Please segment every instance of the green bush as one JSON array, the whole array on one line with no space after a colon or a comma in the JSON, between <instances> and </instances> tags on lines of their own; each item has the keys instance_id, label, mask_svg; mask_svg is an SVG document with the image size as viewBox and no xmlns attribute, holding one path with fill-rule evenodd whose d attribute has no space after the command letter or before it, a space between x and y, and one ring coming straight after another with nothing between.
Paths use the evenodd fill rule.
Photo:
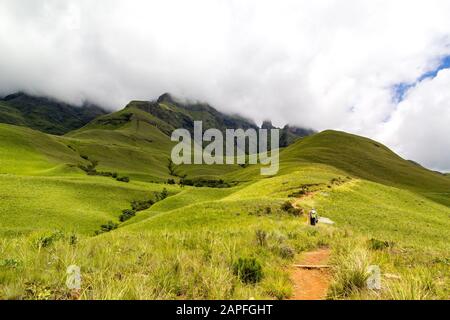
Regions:
<instances>
[{"instance_id":1,"label":"green bush","mask_svg":"<svg viewBox=\"0 0 450 320\"><path fill-rule=\"evenodd\" d=\"M294 208L290 209L288 213L294 216L300 216L304 214L304 210L300 208Z\"/></svg>"},{"instance_id":2,"label":"green bush","mask_svg":"<svg viewBox=\"0 0 450 320\"><path fill-rule=\"evenodd\" d=\"M119 217L120 222L123 222L128 220L136 215L136 212L134 210L130 209L126 209L124 210L123 210L121 215Z\"/></svg>"},{"instance_id":3,"label":"green bush","mask_svg":"<svg viewBox=\"0 0 450 320\"><path fill-rule=\"evenodd\" d=\"M295 254L295 250L289 246L285 244L283 244L278 248L278 252L281 258L282 257L283 259L287 259L289 260L294 258Z\"/></svg>"},{"instance_id":4,"label":"green bush","mask_svg":"<svg viewBox=\"0 0 450 320\"><path fill-rule=\"evenodd\" d=\"M172 176L178 176L178 173L176 171L176 166L170 158L168 160L168 166L169 174Z\"/></svg>"},{"instance_id":5,"label":"green bush","mask_svg":"<svg viewBox=\"0 0 450 320\"><path fill-rule=\"evenodd\" d=\"M131 204L132 210L137 211L142 211L147 209L151 207L154 203L154 201L150 199L148 200L135 200L131 202Z\"/></svg>"},{"instance_id":6,"label":"green bush","mask_svg":"<svg viewBox=\"0 0 450 320\"><path fill-rule=\"evenodd\" d=\"M77 235L73 234L72 233L69 237L69 244L72 245L76 245L78 243L78 239Z\"/></svg>"},{"instance_id":7,"label":"green bush","mask_svg":"<svg viewBox=\"0 0 450 320\"><path fill-rule=\"evenodd\" d=\"M290 203L292 202L287 201L281 205L281 210L286 212L294 216L299 216L303 214L304 212L304 210L300 208L296 208Z\"/></svg>"},{"instance_id":8,"label":"green bush","mask_svg":"<svg viewBox=\"0 0 450 320\"><path fill-rule=\"evenodd\" d=\"M262 267L260 263L254 258L239 258L233 265L233 272L242 282L246 283L250 283L254 284L260 282L263 276Z\"/></svg>"},{"instance_id":9,"label":"green bush","mask_svg":"<svg viewBox=\"0 0 450 320\"><path fill-rule=\"evenodd\" d=\"M116 180L120 182L123 182L128 183L130 181L129 177L123 176L125 177L117 177Z\"/></svg>"},{"instance_id":10,"label":"green bush","mask_svg":"<svg viewBox=\"0 0 450 320\"><path fill-rule=\"evenodd\" d=\"M292 206L291 202L287 201L283 203L281 207L281 210L285 211L286 212L287 212L292 209L294 209L293 204Z\"/></svg>"},{"instance_id":11,"label":"green bush","mask_svg":"<svg viewBox=\"0 0 450 320\"><path fill-rule=\"evenodd\" d=\"M37 233L39 234L33 236L32 242L35 247L39 249L48 247L52 245L55 242L59 240L64 238L64 234L60 231L55 231L57 232L51 232Z\"/></svg>"},{"instance_id":12,"label":"green bush","mask_svg":"<svg viewBox=\"0 0 450 320\"><path fill-rule=\"evenodd\" d=\"M384 241L373 238L369 240L368 241L368 245L369 249L374 250L382 250L393 247L394 243L389 241Z\"/></svg>"},{"instance_id":13,"label":"green bush","mask_svg":"<svg viewBox=\"0 0 450 320\"><path fill-rule=\"evenodd\" d=\"M258 229L257 231L256 229L256 240L258 245L263 247L267 245L267 232L263 230Z\"/></svg>"},{"instance_id":14,"label":"green bush","mask_svg":"<svg viewBox=\"0 0 450 320\"><path fill-rule=\"evenodd\" d=\"M168 192L166 188L163 188L162 192L161 192L159 197L161 201L162 200L163 200L167 198L168 196Z\"/></svg>"},{"instance_id":15,"label":"green bush","mask_svg":"<svg viewBox=\"0 0 450 320\"><path fill-rule=\"evenodd\" d=\"M307 188L303 188L298 191L294 192L290 194L289 193L289 197L300 197L306 195L308 193L308 189Z\"/></svg>"},{"instance_id":16,"label":"green bush","mask_svg":"<svg viewBox=\"0 0 450 320\"><path fill-rule=\"evenodd\" d=\"M111 221L109 221L105 224L101 225L101 232L108 232L112 230L117 229L118 226L119 225Z\"/></svg>"},{"instance_id":17,"label":"green bush","mask_svg":"<svg viewBox=\"0 0 450 320\"><path fill-rule=\"evenodd\" d=\"M193 186L198 187L220 188L227 188L232 187L230 183L226 182L222 179L217 180L207 179L202 178L192 179L183 178L181 179L180 180L180 185L184 186L185 185Z\"/></svg>"}]
</instances>

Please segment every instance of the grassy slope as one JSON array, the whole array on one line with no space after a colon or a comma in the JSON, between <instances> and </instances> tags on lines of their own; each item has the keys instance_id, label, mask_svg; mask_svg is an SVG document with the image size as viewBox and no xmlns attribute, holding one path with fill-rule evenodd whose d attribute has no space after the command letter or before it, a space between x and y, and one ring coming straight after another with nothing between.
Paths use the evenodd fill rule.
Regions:
<instances>
[{"instance_id":1,"label":"grassy slope","mask_svg":"<svg viewBox=\"0 0 450 320\"><path fill-rule=\"evenodd\" d=\"M281 159L282 172L287 172L294 169L301 162L326 164L344 171L348 174L367 180L387 185L405 188L422 194L433 200L450 206L450 181L440 174L423 168L406 161L378 142L365 138L345 133L330 130L303 139L285 149L281 154Z\"/></svg>"},{"instance_id":2,"label":"grassy slope","mask_svg":"<svg viewBox=\"0 0 450 320\"><path fill-rule=\"evenodd\" d=\"M101 119L112 119L111 124L102 123L99 125L95 122L64 137L51 136L25 127L0 124L0 138L2 142L0 150L0 165L1 195L4 205L0 208L2 219L0 226L0 233L7 234L27 233L32 229L72 229L81 233L90 234L109 219L117 218L121 210L129 207L129 201L141 198L151 191L160 191L164 186L147 183L153 181L163 182L170 177L167 167L168 158L173 144L168 137L155 127L165 125L149 114L137 109L126 109L115 114L105 116ZM127 184L117 182L110 178L86 176L84 172L75 167L79 164L88 165L88 162L79 155L88 155L90 159L99 160L98 171L112 171L131 177L133 183ZM226 166L201 167L195 166L186 170L180 169L181 173L187 172L189 176L202 175L217 177L222 173L231 170ZM124 122L116 121L124 114L131 114L131 118ZM27 223L36 215L41 217L35 226ZM27 194L27 202L23 201L23 194ZM172 191L179 187L170 187Z\"/></svg>"},{"instance_id":3,"label":"grassy slope","mask_svg":"<svg viewBox=\"0 0 450 320\"><path fill-rule=\"evenodd\" d=\"M0 137L1 141L0 156L0 173L27 174L51 174L50 171L59 169L71 171L69 168L62 168L68 163L82 163L83 161L76 152L70 149L63 143L59 137L51 136L31 129L4 124L0 124Z\"/></svg>"},{"instance_id":4,"label":"grassy slope","mask_svg":"<svg viewBox=\"0 0 450 320\"><path fill-rule=\"evenodd\" d=\"M360 231L368 236L391 240L395 242L401 242L403 246L414 247L425 247L435 250L449 250L450 233L449 208L406 190L390 187L367 181L358 180L316 197L316 203L319 211L325 216L329 217L339 223L350 226L355 229Z\"/></svg>"},{"instance_id":5,"label":"grassy slope","mask_svg":"<svg viewBox=\"0 0 450 320\"><path fill-rule=\"evenodd\" d=\"M99 161L99 170L118 170L136 179L155 181L166 181L170 176L167 167L172 147L176 144L164 133L172 131L174 127L146 112L132 106L130 106L120 111L100 118L88 125L68 135L81 153L86 154ZM190 177L201 176L207 176L217 179L229 171L240 170L239 166L195 166L182 166L177 170L179 174L186 174Z\"/></svg>"},{"instance_id":6,"label":"grassy slope","mask_svg":"<svg viewBox=\"0 0 450 320\"><path fill-rule=\"evenodd\" d=\"M177 298L176 291L187 292L187 298L221 298L254 296L268 298L288 296L291 288L284 267L290 260L280 259L277 249L284 245L295 247L295 251L301 252L319 243L339 247L340 243L345 243L348 232L354 232L350 251L361 246L363 251L368 251L365 263L379 265L383 271L403 275L402 280L383 280L388 289L378 296L366 291L356 291L348 295L336 294L336 298L354 297L359 298L448 298L450 277L445 258L449 252L450 231L449 208L434 202L414 192L359 179L352 179L339 186L331 183L332 178L345 179L345 173L332 167L309 165L301 165L298 171L250 183L227 190L201 189L189 189L167 199L127 223L121 231L129 242L137 243L141 239L152 239L152 250L159 252L158 259L164 266L164 270L177 280L160 288L149 275L146 279L148 286L160 290L164 297ZM322 226L314 231L304 226L304 220L280 214L279 206L291 193L300 189L303 184L319 184L315 197L302 199L300 205L306 209L316 206L321 214L336 221L337 227ZM230 272L232 262L240 256L256 256L264 265L269 275L261 284L252 288L235 282ZM371 238L394 243L395 251L370 251L364 243ZM255 246L255 230L263 230L269 234L269 250ZM204 277L202 293L191 292L196 276L196 271ZM170 270L170 259L177 261L183 270L182 275ZM137 297L153 297L130 286L130 291ZM210 278L219 279L210 273L223 275L216 285L209 282ZM125 275L132 282L137 281L131 272ZM206 264L203 260L205 253L213 259ZM233 285L240 289L230 294L229 289ZM266 207L271 207L271 213L267 214ZM335 232L346 229L344 234ZM162 236L165 241L156 240ZM287 240L278 241L278 237Z\"/></svg>"},{"instance_id":7,"label":"grassy slope","mask_svg":"<svg viewBox=\"0 0 450 320\"><path fill-rule=\"evenodd\" d=\"M328 131L300 141L282 151L280 176L260 179L258 166L227 173L228 178L249 180L244 184L228 189L186 188L171 187L170 191L176 194L142 212L115 231L92 239L87 238L74 247L62 241L49 250L35 251L25 237L1 241L0 246L1 259L14 259L20 264L16 269L0 268L0 297L37 297L47 294L51 297L65 298L64 273L66 265L75 264L81 265L87 289L82 292L82 298L227 298L281 298L289 296L291 287L285 267L293 262L282 253L286 246L298 253L321 244L337 245L343 237L341 230L351 230L358 237L394 241L401 254L375 255L375 262L392 272L403 273L409 262L403 250L412 249L406 253L415 259L420 268L425 268L434 259L448 255L450 207L432 201L431 192L440 196L443 204L447 202L448 183L426 170L408 165L386 148L367 139L332 131ZM160 131L148 124L147 114L132 111L132 120L121 124L115 116L107 129L94 123L65 137L48 136L28 129L0 125L2 139L0 176L3 202L0 234L28 233L33 229L28 222L33 221L39 230L61 230L87 235L100 224L117 216L133 199L144 197L151 191L160 191L162 185L132 180L130 184L119 183L109 178L90 177L65 164L84 162L78 155L83 152L100 161L99 168L124 172L137 179L166 179L164 163L170 145ZM278 209L291 193L299 190L303 184L318 184L318 190L314 197L302 200L301 205L306 209L317 205L320 213L337 221L337 227L321 226L314 230L304 225L304 220L287 215ZM255 256L263 265L265 275L263 281L255 286L242 284L232 273L232 264L237 258ZM449 277L444 271L439 280L433 279L438 289L431 297L446 297ZM268 235L267 244L262 247L256 245L256 230L264 230ZM340 177L346 180L348 175L358 178L339 186L332 185L331 180ZM190 169L197 174L210 173L202 165ZM446 265L444 260L431 267L439 269ZM222 173L238 169L221 166ZM27 276L17 282L19 274ZM33 291L26 287L33 283Z\"/></svg>"},{"instance_id":8,"label":"grassy slope","mask_svg":"<svg viewBox=\"0 0 450 320\"><path fill-rule=\"evenodd\" d=\"M76 152L67 145L77 145L77 140L53 136L26 128L0 124L0 138L2 142L0 150L0 195L2 202L0 209L0 234L6 234L27 233L33 230L45 229L49 230L56 229L71 230L86 234L91 234L107 221L116 219L122 209L128 208L130 201L144 198L154 191L161 192L163 185L133 181L128 184L118 182L110 178L88 176L83 172L72 165L88 163ZM169 190L174 191L178 187L173 187Z\"/></svg>"},{"instance_id":9,"label":"grassy slope","mask_svg":"<svg viewBox=\"0 0 450 320\"><path fill-rule=\"evenodd\" d=\"M6 103L2 101L0 101L0 122L3 123L13 124L21 126L26 126L26 121L20 111L10 106Z\"/></svg>"},{"instance_id":10,"label":"grassy slope","mask_svg":"<svg viewBox=\"0 0 450 320\"><path fill-rule=\"evenodd\" d=\"M375 255L366 262L379 264L383 270L402 275L426 268L437 271L431 277L437 293L430 297L445 297L449 274L441 270L446 262L429 265L430 261L444 256L448 251L450 225L448 221L449 209L408 191L356 179L339 186L328 188L331 178L342 177L342 173L330 167L328 171L321 167L321 173L317 173L313 165L300 171L256 182L230 189L206 189L188 188L141 213L114 232L83 241L72 249L65 242L55 245L54 250L41 252L37 259L28 252L27 244L19 240L3 245L3 252L10 258L25 262L16 272L27 275L25 280L38 281L36 291L45 290L42 283L59 294L64 291L64 279L58 280L61 264L49 265L47 275L43 275L39 268L48 262L51 254L59 258L63 266L74 264L81 265L88 290L83 291L82 298L281 298L288 297L292 289L286 267L293 261L281 253L288 247L299 253L319 245L328 244L333 247L349 236L339 230L352 230L355 239L362 235L365 239L374 238L395 242L396 253ZM315 229L305 226L304 219L292 217L281 212L279 208L291 192L308 183L317 183L324 189L312 198L306 198L301 205L306 208L317 206L320 213L337 221L337 227L321 226ZM262 263L265 275L262 282L255 286L242 284L232 273L232 265L237 257L255 257ZM257 245L256 230L262 230L268 234L267 243L262 247ZM6 279L15 279L14 271L8 271ZM423 205L431 208L428 212L420 211ZM22 281L16 289L19 295L22 289ZM390 291L385 293L388 299L394 297ZM414 261L414 268L404 267ZM26 257L14 252L27 252ZM31 258L37 265L26 263ZM12 291L11 284L4 286ZM401 285L408 287L411 281Z\"/></svg>"},{"instance_id":11,"label":"grassy slope","mask_svg":"<svg viewBox=\"0 0 450 320\"><path fill-rule=\"evenodd\" d=\"M20 93L6 97L4 100L0 100L0 123L5 123L28 127L45 132L55 134L63 134L79 128L98 116L107 112L95 106L85 106L79 107L66 104L42 97L35 97Z\"/></svg>"},{"instance_id":12,"label":"grassy slope","mask_svg":"<svg viewBox=\"0 0 450 320\"><path fill-rule=\"evenodd\" d=\"M153 184L140 185L120 183L108 178L94 177L65 178L61 177L34 177L7 175L0 176L2 205L0 209L0 235L16 236L33 232L47 230L51 231L58 230L88 235L92 235L103 224L110 220L117 221L122 209L130 208L130 201L151 198L154 192L161 192L162 186Z\"/></svg>"}]
</instances>

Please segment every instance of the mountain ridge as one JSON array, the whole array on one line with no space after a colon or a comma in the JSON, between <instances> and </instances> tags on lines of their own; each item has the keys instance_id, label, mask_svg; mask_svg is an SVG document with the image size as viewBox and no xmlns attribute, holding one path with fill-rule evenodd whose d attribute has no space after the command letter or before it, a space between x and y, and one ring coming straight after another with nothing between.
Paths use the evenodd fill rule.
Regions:
<instances>
[{"instance_id":1,"label":"mountain ridge","mask_svg":"<svg viewBox=\"0 0 450 320\"><path fill-rule=\"evenodd\" d=\"M47 133L58 135L62 135L66 133L80 128L97 117L108 113L102 108L93 104L86 103L81 106L76 106L46 97L34 96L26 94L22 92L19 92L5 96L0 100L0 123L6 123L16 125L24 126Z\"/></svg>"},{"instance_id":2,"label":"mountain ridge","mask_svg":"<svg viewBox=\"0 0 450 320\"><path fill-rule=\"evenodd\" d=\"M171 131L179 128L183 128L193 132L193 121L202 121L204 130L211 128L217 128L223 132L227 129L254 129L259 131L260 127L253 121L236 114L228 114L219 111L207 103L182 101L174 97L169 93L164 93L156 99L147 101L141 100L131 100L123 109L113 112L108 112L102 108L92 104L87 103L82 106L75 106L49 98L29 95L21 92L17 92L6 96L0 99L0 123L4 123L29 127L47 133L61 135L84 128L97 127L104 125L108 128L115 125L124 124L131 120L137 108L153 116L153 124L170 137ZM313 134L314 130L286 125L280 129L280 146L285 147L300 138ZM275 127L270 124L271 129Z\"/></svg>"}]
</instances>

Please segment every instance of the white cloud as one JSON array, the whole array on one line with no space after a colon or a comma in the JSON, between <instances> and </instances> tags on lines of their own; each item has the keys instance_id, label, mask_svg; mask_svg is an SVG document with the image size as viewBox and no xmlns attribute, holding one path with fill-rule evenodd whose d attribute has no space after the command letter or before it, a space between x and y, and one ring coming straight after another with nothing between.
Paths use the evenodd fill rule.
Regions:
<instances>
[{"instance_id":1,"label":"white cloud","mask_svg":"<svg viewBox=\"0 0 450 320\"><path fill-rule=\"evenodd\" d=\"M122 108L130 99L151 99L166 91L182 97L207 101L222 111L237 112L260 121L269 117L278 125L288 123L321 129L334 128L382 139L406 157L420 160L426 165L438 168L450 168L450 148L445 139L434 140L441 153L430 151L429 146L412 147L407 132L418 132L420 123L408 119L415 116L410 110L423 108L421 118L426 116L426 108L438 108L447 119L450 112L446 106L446 92L440 87L438 78L420 84L407 95L407 99L398 106L392 100L392 85L404 82L410 83L439 64L439 59L450 53L450 2L446 0L348 0L286 1L254 0L243 1L209 0L128 1L50 0L35 1L19 0L0 0L0 92L5 94L20 89L39 94L45 94L76 103L86 99L116 109ZM448 124L428 117L427 136L448 133ZM425 100L414 96L428 96L432 93L440 103L432 106ZM427 144L431 138L416 140Z\"/></svg>"},{"instance_id":2,"label":"white cloud","mask_svg":"<svg viewBox=\"0 0 450 320\"><path fill-rule=\"evenodd\" d=\"M427 164L430 168L436 168L445 169L450 173L450 164L449 160L450 146L450 68L439 72L437 76L433 79L428 79L421 82L415 87L409 91L405 99L398 106L390 121L383 126L383 130L380 130L380 138L396 149L401 154L407 157L413 154L418 162Z\"/></svg>"}]
</instances>

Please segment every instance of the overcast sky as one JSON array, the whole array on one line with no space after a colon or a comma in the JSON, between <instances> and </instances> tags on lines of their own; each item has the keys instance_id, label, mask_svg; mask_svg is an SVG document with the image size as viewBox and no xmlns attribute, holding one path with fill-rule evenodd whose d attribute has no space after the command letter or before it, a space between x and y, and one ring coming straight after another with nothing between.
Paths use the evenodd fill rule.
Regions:
<instances>
[{"instance_id":1,"label":"overcast sky","mask_svg":"<svg viewBox=\"0 0 450 320\"><path fill-rule=\"evenodd\" d=\"M30 93L47 95L72 103L80 103L87 100L115 110L123 107L131 99L152 99L167 91L179 97L207 101L221 111L239 113L258 122L268 118L278 125L288 123L322 130L332 128L367 136L381 141L403 156L435 169L450 170L450 54L450 0L344 0L284 1L166 0L162 1L104 0L0 0L0 95L20 90Z\"/></svg>"}]
</instances>

